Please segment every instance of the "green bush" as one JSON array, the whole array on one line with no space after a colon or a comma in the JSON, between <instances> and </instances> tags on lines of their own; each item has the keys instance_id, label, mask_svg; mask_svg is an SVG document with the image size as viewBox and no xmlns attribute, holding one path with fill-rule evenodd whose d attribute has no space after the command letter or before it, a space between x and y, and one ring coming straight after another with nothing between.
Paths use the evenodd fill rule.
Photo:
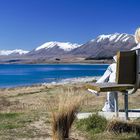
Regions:
<instances>
[{"instance_id":1,"label":"green bush","mask_svg":"<svg viewBox=\"0 0 140 140\"><path fill-rule=\"evenodd\" d=\"M97 115L98 114L93 114L93 115L86 119L82 119L77 121L76 123L76 127L80 130L88 132L93 134L100 133L104 131L107 125L107 120L106 119L102 117Z\"/></svg>"}]
</instances>

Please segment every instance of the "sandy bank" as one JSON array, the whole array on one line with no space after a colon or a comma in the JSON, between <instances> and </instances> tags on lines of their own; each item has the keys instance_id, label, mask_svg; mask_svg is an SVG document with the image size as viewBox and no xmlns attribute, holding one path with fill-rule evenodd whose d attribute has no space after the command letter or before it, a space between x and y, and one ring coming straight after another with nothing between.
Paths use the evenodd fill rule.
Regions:
<instances>
[{"instance_id":1,"label":"sandy bank","mask_svg":"<svg viewBox=\"0 0 140 140\"><path fill-rule=\"evenodd\" d=\"M93 82L97 81L100 77L99 76L95 76L93 77L83 77L73 78L63 79L57 82L45 83L41 84L44 85L59 85L68 84L81 83Z\"/></svg>"}]
</instances>

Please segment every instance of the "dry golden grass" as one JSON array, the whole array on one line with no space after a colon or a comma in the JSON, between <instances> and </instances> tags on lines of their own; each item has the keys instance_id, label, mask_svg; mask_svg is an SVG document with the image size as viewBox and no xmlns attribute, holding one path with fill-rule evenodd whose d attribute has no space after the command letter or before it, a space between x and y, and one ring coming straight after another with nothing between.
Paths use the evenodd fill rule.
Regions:
<instances>
[{"instance_id":1,"label":"dry golden grass","mask_svg":"<svg viewBox=\"0 0 140 140\"><path fill-rule=\"evenodd\" d=\"M54 105L50 103L52 118L52 126L53 140L65 140L67 138L68 140L69 136L70 130L80 108L81 103L82 103L86 96L86 94L81 93L74 91L71 89L66 89L68 90L64 90L60 91L59 99L58 104L58 108L56 109Z\"/></svg>"},{"instance_id":2,"label":"dry golden grass","mask_svg":"<svg viewBox=\"0 0 140 140\"><path fill-rule=\"evenodd\" d=\"M78 96L81 95L86 94L83 101L82 102L82 106L80 107L80 111L83 112L91 112L101 110L102 107L105 101L106 95L105 93L101 93L98 97L89 93L84 87L85 84L80 84L76 83L78 84L60 85L40 86L28 87L24 87L9 89L0 89L0 115L3 116L8 116L12 114L13 118L5 117L0 121L0 139L8 140L12 138L17 140L20 139L29 139L31 140L36 138L37 139L51 139L52 135L50 119L50 113L51 111L49 106L48 108L48 104L52 103L55 110L57 111L59 107L64 105L64 103L68 102L68 104L64 107L68 108L72 103L67 99L66 101L67 96L72 99L73 103L76 102L73 97L72 92ZM140 93L139 90L136 94L129 96L129 103L131 108L140 108ZM84 132L77 133L78 131L72 125L72 137L76 138L80 140L88 140L88 138L84 136ZM123 97L120 93L119 96L119 106L123 108ZM72 93L67 95L61 93ZM63 103L62 105L58 103ZM60 98L58 97L61 96Z\"/></svg>"}]
</instances>

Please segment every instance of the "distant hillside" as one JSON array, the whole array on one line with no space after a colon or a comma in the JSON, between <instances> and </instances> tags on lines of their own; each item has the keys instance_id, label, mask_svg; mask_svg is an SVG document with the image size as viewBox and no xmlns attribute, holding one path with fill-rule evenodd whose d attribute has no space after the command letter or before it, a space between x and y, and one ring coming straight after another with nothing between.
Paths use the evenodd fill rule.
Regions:
<instances>
[{"instance_id":1,"label":"distant hillside","mask_svg":"<svg viewBox=\"0 0 140 140\"><path fill-rule=\"evenodd\" d=\"M1 63L12 63L10 62L19 63L40 63L60 61L72 62L76 60L77 61L88 60L92 59L96 60L105 59L109 59L113 57L116 53L117 51L122 50L129 50L134 47L136 46L135 40L133 35L116 33L115 34L105 35L101 35L96 38L91 40L84 44L83 45L73 44L69 42L58 42L54 41L45 43L42 45L29 52L28 51L18 50L8 51L4 50L0 51L0 57Z\"/></svg>"},{"instance_id":2,"label":"distant hillside","mask_svg":"<svg viewBox=\"0 0 140 140\"><path fill-rule=\"evenodd\" d=\"M43 58L41 57L45 58L54 57L54 58L56 57L60 57L66 54L76 48L80 47L81 46L77 44L73 44L68 42L59 42L53 41L55 42L50 42L44 43L44 44L29 52L27 55L32 57L36 56L38 58Z\"/></svg>"},{"instance_id":3,"label":"distant hillside","mask_svg":"<svg viewBox=\"0 0 140 140\"><path fill-rule=\"evenodd\" d=\"M134 37L133 35L124 34L114 33L116 34L106 35L101 35L97 37L97 38L90 41L84 44L78 48L71 51L70 53L74 55L88 58L99 59L111 58L112 57L116 54L117 51L122 50L129 50L135 46L136 46L135 42Z\"/></svg>"},{"instance_id":4,"label":"distant hillside","mask_svg":"<svg viewBox=\"0 0 140 140\"><path fill-rule=\"evenodd\" d=\"M21 55L29 53L29 51L27 51L20 49L17 49L13 50L0 50L0 56L4 56L17 55Z\"/></svg>"}]
</instances>

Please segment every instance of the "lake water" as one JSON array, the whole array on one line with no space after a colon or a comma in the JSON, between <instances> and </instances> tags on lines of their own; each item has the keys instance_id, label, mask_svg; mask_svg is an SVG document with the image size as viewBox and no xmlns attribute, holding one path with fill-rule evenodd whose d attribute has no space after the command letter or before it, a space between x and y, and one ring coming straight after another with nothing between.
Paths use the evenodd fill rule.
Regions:
<instances>
[{"instance_id":1,"label":"lake water","mask_svg":"<svg viewBox=\"0 0 140 140\"><path fill-rule=\"evenodd\" d=\"M79 64L42 64L28 65L24 64L18 65L20 64L14 64L10 65L0 64L0 87L9 87L22 86L36 84L44 83L44 82L48 83L53 82L57 82L63 79L80 77L91 76L101 76L104 72L106 69L108 65L101 65L103 64L98 65L94 64L95 65L87 64L83 65Z\"/></svg>"}]
</instances>

